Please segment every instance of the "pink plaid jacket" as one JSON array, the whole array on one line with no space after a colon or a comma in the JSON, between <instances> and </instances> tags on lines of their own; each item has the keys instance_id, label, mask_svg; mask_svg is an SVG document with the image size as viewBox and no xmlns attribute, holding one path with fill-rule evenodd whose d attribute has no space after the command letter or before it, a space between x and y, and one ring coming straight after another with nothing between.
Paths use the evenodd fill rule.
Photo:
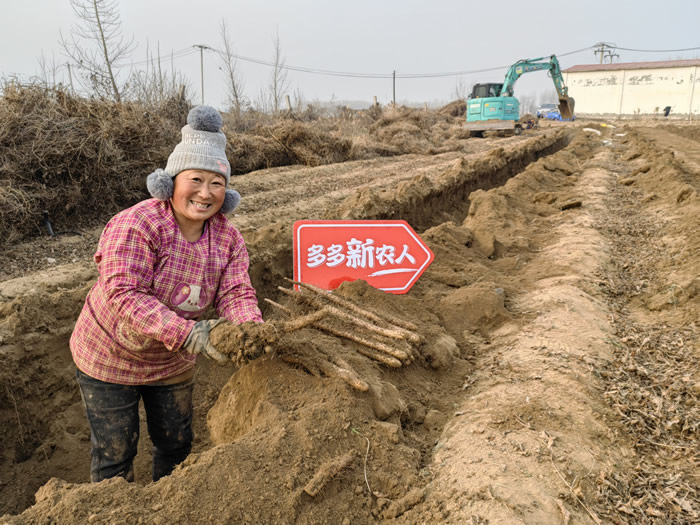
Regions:
<instances>
[{"instance_id":1,"label":"pink plaid jacket","mask_svg":"<svg viewBox=\"0 0 700 525\"><path fill-rule=\"evenodd\" d=\"M121 212L111 219L102 233L94 259L98 266L99 279L89 292L70 341L71 352L78 368L86 374L103 381L129 385L150 383L178 375L194 367L195 357L180 350L195 322L212 303L217 315L237 324L248 321L262 322L262 318L248 273L249 260L243 237L224 215L218 213L207 221L204 233L198 241L190 243L182 235L174 217L170 203L149 199Z\"/></svg>"}]
</instances>

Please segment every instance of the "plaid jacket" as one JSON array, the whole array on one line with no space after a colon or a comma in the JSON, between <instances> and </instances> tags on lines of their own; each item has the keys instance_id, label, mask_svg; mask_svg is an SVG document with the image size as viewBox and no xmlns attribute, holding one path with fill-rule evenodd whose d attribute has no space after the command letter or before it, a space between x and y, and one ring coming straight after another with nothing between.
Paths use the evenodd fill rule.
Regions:
<instances>
[{"instance_id":1,"label":"plaid jacket","mask_svg":"<svg viewBox=\"0 0 700 525\"><path fill-rule=\"evenodd\" d=\"M243 237L224 215L218 213L207 221L203 235L197 242L190 243L182 236L169 202L149 199L121 212L111 219L102 233L94 259L98 266L99 279L89 292L71 338L70 345L74 361L81 371L99 380L121 384L144 384L176 376L192 368L196 357L179 350L196 321L212 303L218 315L238 324L247 321L263 321L248 273L249 260Z\"/></svg>"}]
</instances>

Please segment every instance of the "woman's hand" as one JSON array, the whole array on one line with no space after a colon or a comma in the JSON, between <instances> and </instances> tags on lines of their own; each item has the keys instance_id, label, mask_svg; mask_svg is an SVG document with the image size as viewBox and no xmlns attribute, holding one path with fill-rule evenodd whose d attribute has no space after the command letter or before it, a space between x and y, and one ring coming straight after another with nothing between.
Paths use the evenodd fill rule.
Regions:
<instances>
[{"instance_id":1,"label":"woman's hand","mask_svg":"<svg viewBox=\"0 0 700 525\"><path fill-rule=\"evenodd\" d=\"M229 361L228 357L217 350L211 342L210 337L211 330L220 324L228 322L224 319L220 318L221 319L207 320L200 321L195 324L182 347L182 349L191 354L201 354L207 358L215 360L219 363L223 364Z\"/></svg>"}]
</instances>

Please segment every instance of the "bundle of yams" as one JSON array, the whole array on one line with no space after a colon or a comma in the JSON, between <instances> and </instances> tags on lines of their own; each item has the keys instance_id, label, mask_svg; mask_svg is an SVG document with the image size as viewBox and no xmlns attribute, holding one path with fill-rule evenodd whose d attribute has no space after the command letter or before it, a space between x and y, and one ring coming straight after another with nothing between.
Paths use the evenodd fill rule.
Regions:
<instances>
[{"instance_id":1,"label":"bundle of yams","mask_svg":"<svg viewBox=\"0 0 700 525\"><path fill-rule=\"evenodd\" d=\"M279 286L279 290L291 298L290 305L284 306L271 300L264 299L287 316L288 320L236 325L224 322L211 331L211 343L221 352L231 357L233 362L240 365L265 354L278 354L284 361L302 366L314 375L322 374L342 379L358 390L366 391L368 386L342 357L334 353L324 351L323 345L302 347L294 344L293 332L309 327L358 344L352 346L357 352L374 361L395 368L409 364L418 357L418 349L423 340L414 324L387 314L372 311L336 294L309 284L288 280L299 287L299 292Z\"/></svg>"}]
</instances>

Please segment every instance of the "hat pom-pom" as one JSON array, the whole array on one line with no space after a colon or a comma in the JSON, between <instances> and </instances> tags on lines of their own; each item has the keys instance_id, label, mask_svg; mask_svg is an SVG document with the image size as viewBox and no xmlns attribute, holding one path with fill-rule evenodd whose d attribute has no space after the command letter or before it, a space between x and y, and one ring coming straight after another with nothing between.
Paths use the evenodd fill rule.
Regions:
<instances>
[{"instance_id":1,"label":"hat pom-pom","mask_svg":"<svg viewBox=\"0 0 700 525\"><path fill-rule=\"evenodd\" d=\"M216 132L220 131L223 122L221 116L217 110L210 106L200 105L191 109L188 115L187 122L189 126L195 130L201 131Z\"/></svg>"},{"instance_id":2,"label":"hat pom-pom","mask_svg":"<svg viewBox=\"0 0 700 525\"><path fill-rule=\"evenodd\" d=\"M229 188L226 192L224 202L220 211L224 214L227 214L231 212L237 207L241 200L241 195L236 191Z\"/></svg>"},{"instance_id":3,"label":"hat pom-pom","mask_svg":"<svg viewBox=\"0 0 700 525\"><path fill-rule=\"evenodd\" d=\"M150 174L147 178L147 188L151 196L162 201L166 201L172 197L174 185L172 177L163 170L158 168L156 171Z\"/></svg>"}]
</instances>

